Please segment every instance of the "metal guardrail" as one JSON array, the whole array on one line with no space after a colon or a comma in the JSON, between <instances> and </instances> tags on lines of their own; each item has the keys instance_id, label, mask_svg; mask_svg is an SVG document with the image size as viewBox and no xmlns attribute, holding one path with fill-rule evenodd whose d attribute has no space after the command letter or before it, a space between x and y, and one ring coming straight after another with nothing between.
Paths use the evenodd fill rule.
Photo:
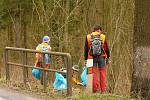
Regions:
<instances>
[{"instance_id":1,"label":"metal guardrail","mask_svg":"<svg viewBox=\"0 0 150 100\"><path fill-rule=\"evenodd\" d=\"M27 65L27 52L32 53L39 53L43 54L43 62L45 62L45 56L44 58L45 54L47 54L60 56L64 56L67 57L67 95L70 96L72 95L72 87L71 83L72 71L72 59L70 54L69 53L55 52L40 52L35 50L29 49L20 48L10 47L5 47L5 60L6 76L6 80L10 80L10 74L9 65L13 65L21 67L23 67L23 77L24 83L25 85L27 81L28 73L27 68L34 68L31 66ZM11 62L9 62L8 56L9 56L8 52L9 50L12 51L18 51L22 52L22 64ZM46 71L50 72L54 72L65 73L65 72L57 70L51 69L47 69L45 63L44 64L43 66L45 67L38 67L36 68L42 70L43 74L44 72L43 79L44 91L45 91L47 86Z\"/></svg>"}]
</instances>

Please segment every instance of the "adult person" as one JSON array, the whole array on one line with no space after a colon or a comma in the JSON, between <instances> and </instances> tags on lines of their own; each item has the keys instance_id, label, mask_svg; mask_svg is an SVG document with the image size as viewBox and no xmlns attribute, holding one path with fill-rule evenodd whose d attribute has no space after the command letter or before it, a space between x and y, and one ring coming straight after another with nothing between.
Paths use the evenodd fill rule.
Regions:
<instances>
[{"instance_id":1,"label":"adult person","mask_svg":"<svg viewBox=\"0 0 150 100\"><path fill-rule=\"evenodd\" d=\"M100 89L102 94L104 91L105 93L106 87L106 71L105 73L106 67L106 63L107 63L110 56L110 54L108 46L106 41L106 37L105 34L102 33L102 29L99 25L95 25L94 27L93 25L93 29L92 33L86 35L86 38L84 50L85 63L87 63L88 58L89 59L93 59L93 67L88 67L88 74L93 74L92 81L92 89L93 93L98 92ZM98 72L100 76L100 80L99 82L98 76Z\"/></svg>"}]
</instances>

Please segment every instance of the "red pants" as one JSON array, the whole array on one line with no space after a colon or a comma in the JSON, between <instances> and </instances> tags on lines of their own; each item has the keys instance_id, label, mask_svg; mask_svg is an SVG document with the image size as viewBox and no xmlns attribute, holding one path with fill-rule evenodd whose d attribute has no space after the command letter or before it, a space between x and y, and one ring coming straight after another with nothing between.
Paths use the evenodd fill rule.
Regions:
<instances>
[{"instance_id":1,"label":"red pants","mask_svg":"<svg viewBox=\"0 0 150 100\"><path fill-rule=\"evenodd\" d=\"M105 83L106 79L105 67L101 68L102 67L93 67L93 92L98 92L96 91L101 90L101 92L104 92L106 88L106 81ZM99 75L99 76L98 77L98 75ZM98 79L99 78L101 79Z\"/></svg>"}]
</instances>

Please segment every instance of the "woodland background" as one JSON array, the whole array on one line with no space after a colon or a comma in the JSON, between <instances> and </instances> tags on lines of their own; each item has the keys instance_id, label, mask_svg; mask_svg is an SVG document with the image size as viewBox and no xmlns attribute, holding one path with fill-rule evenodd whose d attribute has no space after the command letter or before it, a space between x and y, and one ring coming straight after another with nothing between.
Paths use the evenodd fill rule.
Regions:
<instances>
[{"instance_id":1,"label":"woodland background","mask_svg":"<svg viewBox=\"0 0 150 100\"><path fill-rule=\"evenodd\" d=\"M69 52L72 56L73 60L73 64L78 64L79 62L82 68L84 61L84 57L83 55L85 38L86 34L91 31L91 27L95 24L100 24L102 27L104 32L106 32L107 40L111 53L110 63L107 67L107 84L111 93L114 93L124 95L129 95L131 84L132 68L132 47L134 18L134 0L0 0L0 50L1 76L3 75L4 61L3 56L4 58L4 48L7 46L20 47L22 48L35 49L38 44L42 42L42 38L45 34L51 37L51 43L52 51ZM17 55L13 55L12 58L17 59Z\"/></svg>"}]
</instances>

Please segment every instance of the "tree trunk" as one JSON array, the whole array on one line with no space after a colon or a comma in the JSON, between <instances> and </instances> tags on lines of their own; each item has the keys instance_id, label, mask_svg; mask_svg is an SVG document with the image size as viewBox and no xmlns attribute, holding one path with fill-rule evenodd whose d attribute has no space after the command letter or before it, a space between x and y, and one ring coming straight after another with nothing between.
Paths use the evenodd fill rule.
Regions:
<instances>
[{"instance_id":1,"label":"tree trunk","mask_svg":"<svg viewBox=\"0 0 150 100\"><path fill-rule=\"evenodd\" d=\"M18 12L17 10L18 15L16 15L17 17L16 16L16 21L14 26L15 32L15 45L16 47L20 47L21 43L20 39L21 41L21 18L22 20L21 15L21 4L19 2L18 7Z\"/></svg>"},{"instance_id":2,"label":"tree trunk","mask_svg":"<svg viewBox=\"0 0 150 100\"><path fill-rule=\"evenodd\" d=\"M147 63L146 62L150 61L149 56L150 58L150 48L149 50L150 44L150 22L150 1L148 0L135 0L135 17L133 41L133 47L134 45L133 50L134 55L133 53L134 58L133 62L133 71L132 82L132 86L131 91L134 93L141 93L141 95L145 98L143 99L149 100L150 98L150 69L148 65L143 65Z\"/></svg>"},{"instance_id":3,"label":"tree trunk","mask_svg":"<svg viewBox=\"0 0 150 100\"><path fill-rule=\"evenodd\" d=\"M13 37L12 24L9 24L8 27L8 33L7 37L8 35L7 46L13 46Z\"/></svg>"},{"instance_id":4,"label":"tree trunk","mask_svg":"<svg viewBox=\"0 0 150 100\"><path fill-rule=\"evenodd\" d=\"M69 19L70 5L70 0L66 0L66 13L65 24L65 28L64 39L65 49L66 53L68 49L68 41L69 29L68 31L69 27L69 22L68 24Z\"/></svg>"},{"instance_id":5,"label":"tree trunk","mask_svg":"<svg viewBox=\"0 0 150 100\"><path fill-rule=\"evenodd\" d=\"M23 45L24 43L24 48L27 48L27 31L26 27L27 27L25 22L23 22L23 33L24 41Z\"/></svg>"},{"instance_id":6,"label":"tree trunk","mask_svg":"<svg viewBox=\"0 0 150 100\"><path fill-rule=\"evenodd\" d=\"M15 45L16 47L20 47L20 41L21 43L20 39L21 29L21 24L18 22L16 22L15 27L16 32L15 30L16 34L15 32Z\"/></svg>"}]
</instances>

